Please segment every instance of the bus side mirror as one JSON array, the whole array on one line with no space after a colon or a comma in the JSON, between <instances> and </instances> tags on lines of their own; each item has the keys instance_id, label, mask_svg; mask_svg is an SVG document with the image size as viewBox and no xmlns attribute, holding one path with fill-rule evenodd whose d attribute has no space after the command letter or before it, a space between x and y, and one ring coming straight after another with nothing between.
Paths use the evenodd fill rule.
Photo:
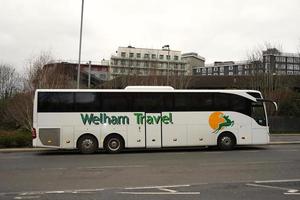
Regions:
<instances>
[{"instance_id":1,"label":"bus side mirror","mask_svg":"<svg viewBox=\"0 0 300 200\"><path fill-rule=\"evenodd\" d=\"M278 107L277 103L271 100L263 99L255 99L259 102L272 103L274 105L276 113L278 111Z\"/></svg>"}]
</instances>

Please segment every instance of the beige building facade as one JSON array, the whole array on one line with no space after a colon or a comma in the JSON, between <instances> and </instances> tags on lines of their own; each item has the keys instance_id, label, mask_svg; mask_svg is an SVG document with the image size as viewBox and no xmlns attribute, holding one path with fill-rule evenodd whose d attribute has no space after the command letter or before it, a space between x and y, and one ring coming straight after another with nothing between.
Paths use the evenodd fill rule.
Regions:
<instances>
[{"instance_id":1,"label":"beige building facade","mask_svg":"<svg viewBox=\"0 0 300 200\"><path fill-rule=\"evenodd\" d=\"M138 48L130 46L126 47L119 47L115 55L111 55L110 66L110 74L111 80L118 76L127 75L135 75L142 76L157 75L162 76L173 75L177 75L179 76L188 74L187 63L182 60L182 56L180 51L178 51L167 49L160 49Z\"/></svg>"}]
</instances>

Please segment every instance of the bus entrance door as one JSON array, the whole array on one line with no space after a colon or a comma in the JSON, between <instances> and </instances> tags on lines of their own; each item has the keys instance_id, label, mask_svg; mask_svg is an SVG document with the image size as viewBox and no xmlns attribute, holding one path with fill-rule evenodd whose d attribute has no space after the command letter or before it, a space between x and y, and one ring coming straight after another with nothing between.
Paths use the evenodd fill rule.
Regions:
<instances>
[{"instance_id":1,"label":"bus entrance door","mask_svg":"<svg viewBox=\"0 0 300 200\"><path fill-rule=\"evenodd\" d=\"M161 125L162 121L161 120L162 116L161 113L146 113L146 119L145 117L146 123L146 147L149 148L160 148L161 146L161 132L162 128Z\"/></svg>"}]
</instances>

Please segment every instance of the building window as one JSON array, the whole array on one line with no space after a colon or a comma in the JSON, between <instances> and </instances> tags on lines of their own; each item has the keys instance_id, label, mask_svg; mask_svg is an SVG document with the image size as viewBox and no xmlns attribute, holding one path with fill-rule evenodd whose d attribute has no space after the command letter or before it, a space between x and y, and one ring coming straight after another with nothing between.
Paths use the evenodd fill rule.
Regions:
<instances>
[{"instance_id":1,"label":"building window","mask_svg":"<svg viewBox=\"0 0 300 200\"><path fill-rule=\"evenodd\" d=\"M178 60L179 57L178 56L174 56L174 60Z\"/></svg>"},{"instance_id":2,"label":"building window","mask_svg":"<svg viewBox=\"0 0 300 200\"><path fill-rule=\"evenodd\" d=\"M289 70L293 70L293 64L287 64L287 69Z\"/></svg>"},{"instance_id":3,"label":"building window","mask_svg":"<svg viewBox=\"0 0 300 200\"><path fill-rule=\"evenodd\" d=\"M287 60L287 62L291 63L295 62L294 61L293 57L288 57Z\"/></svg>"},{"instance_id":4,"label":"building window","mask_svg":"<svg viewBox=\"0 0 300 200\"><path fill-rule=\"evenodd\" d=\"M137 53L137 58L141 58L141 53Z\"/></svg>"},{"instance_id":5,"label":"building window","mask_svg":"<svg viewBox=\"0 0 300 200\"><path fill-rule=\"evenodd\" d=\"M114 65L118 65L118 60L114 60Z\"/></svg>"},{"instance_id":6,"label":"building window","mask_svg":"<svg viewBox=\"0 0 300 200\"><path fill-rule=\"evenodd\" d=\"M131 58L135 57L134 56L134 53L130 53L129 56Z\"/></svg>"},{"instance_id":7,"label":"building window","mask_svg":"<svg viewBox=\"0 0 300 200\"><path fill-rule=\"evenodd\" d=\"M233 75L233 72L229 72L228 76L229 75Z\"/></svg>"},{"instance_id":8,"label":"building window","mask_svg":"<svg viewBox=\"0 0 300 200\"><path fill-rule=\"evenodd\" d=\"M229 66L229 70L233 70L233 66Z\"/></svg>"},{"instance_id":9,"label":"building window","mask_svg":"<svg viewBox=\"0 0 300 200\"><path fill-rule=\"evenodd\" d=\"M170 55L168 55L166 56L167 60L170 60Z\"/></svg>"},{"instance_id":10,"label":"building window","mask_svg":"<svg viewBox=\"0 0 300 200\"><path fill-rule=\"evenodd\" d=\"M174 69L178 69L178 64L175 64L174 67Z\"/></svg>"},{"instance_id":11,"label":"building window","mask_svg":"<svg viewBox=\"0 0 300 200\"><path fill-rule=\"evenodd\" d=\"M121 60L121 65L125 65L125 60Z\"/></svg>"},{"instance_id":12,"label":"building window","mask_svg":"<svg viewBox=\"0 0 300 200\"><path fill-rule=\"evenodd\" d=\"M121 57L126 57L126 52L121 52Z\"/></svg>"},{"instance_id":13,"label":"building window","mask_svg":"<svg viewBox=\"0 0 300 200\"><path fill-rule=\"evenodd\" d=\"M156 59L156 54L152 54L151 57L152 59Z\"/></svg>"},{"instance_id":14,"label":"building window","mask_svg":"<svg viewBox=\"0 0 300 200\"><path fill-rule=\"evenodd\" d=\"M220 67L220 71L221 73L224 72L224 67Z\"/></svg>"},{"instance_id":15,"label":"building window","mask_svg":"<svg viewBox=\"0 0 300 200\"><path fill-rule=\"evenodd\" d=\"M147 59L149 58L149 54L144 54L144 58Z\"/></svg>"},{"instance_id":16,"label":"building window","mask_svg":"<svg viewBox=\"0 0 300 200\"><path fill-rule=\"evenodd\" d=\"M144 65L144 67L148 67L149 66L148 62L145 62Z\"/></svg>"},{"instance_id":17,"label":"building window","mask_svg":"<svg viewBox=\"0 0 300 200\"><path fill-rule=\"evenodd\" d=\"M164 55L160 55L159 58L160 59L164 59Z\"/></svg>"},{"instance_id":18,"label":"building window","mask_svg":"<svg viewBox=\"0 0 300 200\"><path fill-rule=\"evenodd\" d=\"M181 66L182 71L183 70L185 70L185 65L183 63Z\"/></svg>"}]
</instances>

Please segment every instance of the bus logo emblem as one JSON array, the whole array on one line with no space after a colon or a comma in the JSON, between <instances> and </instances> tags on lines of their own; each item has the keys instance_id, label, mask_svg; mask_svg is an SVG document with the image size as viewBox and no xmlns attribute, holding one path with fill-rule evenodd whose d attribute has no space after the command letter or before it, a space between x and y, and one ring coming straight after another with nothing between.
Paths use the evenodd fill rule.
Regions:
<instances>
[{"instance_id":1,"label":"bus logo emblem","mask_svg":"<svg viewBox=\"0 0 300 200\"><path fill-rule=\"evenodd\" d=\"M234 124L234 120L233 122L227 114L226 116L223 112L219 112L213 112L209 117L209 123L210 127L214 130L212 133L217 133L222 130L226 127L232 127Z\"/></svg>"}]
</instances>

